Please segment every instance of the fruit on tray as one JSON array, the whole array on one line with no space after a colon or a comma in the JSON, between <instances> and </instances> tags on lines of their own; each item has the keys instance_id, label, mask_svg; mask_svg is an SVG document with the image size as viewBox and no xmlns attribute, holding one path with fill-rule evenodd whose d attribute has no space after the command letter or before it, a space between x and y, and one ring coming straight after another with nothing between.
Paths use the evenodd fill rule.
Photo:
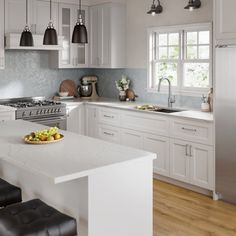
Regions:
<instances>
[{"instance_id":1,"label":"fruit on tray","mask_svg":"<svg viewBox=\"0 0 236 236\"><path fill-rule=\"evenodd\" d=\"M34 142L38 142L42 141L44 142L48 141L52 141L61 139L62 135L58 133L58 128L56 127L51 127L53 128L46 129L39 131L33 132L30 134L25 136L25 140L27 141Z\"/></svg>"}]
</instances>

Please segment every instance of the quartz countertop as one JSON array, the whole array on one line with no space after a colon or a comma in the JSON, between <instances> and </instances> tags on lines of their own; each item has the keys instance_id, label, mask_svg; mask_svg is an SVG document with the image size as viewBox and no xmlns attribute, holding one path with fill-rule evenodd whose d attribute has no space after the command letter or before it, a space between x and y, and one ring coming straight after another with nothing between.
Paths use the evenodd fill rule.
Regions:
<instances>
[{"instance_id":1,"label":"quartz countertop","mask_svg":"<svg viewBox=\"0 0 236 236\"><path fill-rule=\"evenodd\" d=\"M200 120L209 122L213 122L214 118L213 117L213 113L207 112L202 112L198 110L192 110L187 108L181 107L176 109L179 109L183 111L172 113L161 113L148 111L138 110L134 107L141 105L150 104L152 105L154 103L142 103L137 101L133 102L121 102L117 100L108 98L100 98L96 100L88 100L79 98L77 99L62 101L62 102L70 106L71 105L81 105L85 103L87 104L106 107L121 109L133 111L137 112L148 113L159 115L163 115L178 118L184 118L189 119ZM175 106L174 109L176 108Z\"/></svg>"},{"instance_id":2,"label":"quartz countertop","mask_svg":"<svg viewBox=\"0 0 236 236\"><path fill-rule=\"evenodd\" d=\"M47 177L55 183L61 183L88 176L98 171L100 171L113 165L122 164L132 161L136 161L143 158L156 159L156 154L151 153L103 141L85 136L78 135L67 131L60 131L66 137L62 141L57 143L44 145L33 145L25 144L22 137L31 132L45 128L45 126L21 120L15 121L0 122L0 159L16 166L32 172Z\"/></svg>"}]
</instances>

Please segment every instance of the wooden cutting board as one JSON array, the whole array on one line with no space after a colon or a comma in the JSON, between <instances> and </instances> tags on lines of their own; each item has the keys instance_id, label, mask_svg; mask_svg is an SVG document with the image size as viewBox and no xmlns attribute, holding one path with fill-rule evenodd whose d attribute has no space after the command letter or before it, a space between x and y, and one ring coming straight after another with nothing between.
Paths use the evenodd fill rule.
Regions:
<instances>
[{"instance_id":1,"label":"wooden cutting board","mask_svg":"<svg viewBox=\"0 0 236 236\"><path fill-rule=\"evenodd\" d=\"M78 92L77 87L74 81L72 80L64 80L60 85L59 92L67 92L69 93L68 96L78 97Z\"/></svg>"}]
</instances>

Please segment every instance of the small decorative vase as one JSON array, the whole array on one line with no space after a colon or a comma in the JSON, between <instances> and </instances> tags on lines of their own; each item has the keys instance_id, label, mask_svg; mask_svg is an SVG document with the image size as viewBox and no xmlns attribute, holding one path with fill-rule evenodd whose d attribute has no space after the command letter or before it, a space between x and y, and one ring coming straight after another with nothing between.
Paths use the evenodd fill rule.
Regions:
<instances>
[{"instance_id":1,"label":"small decorative vase","mask_svg":"<svg viewBox=\"0 0 236 236\"><path fill-rule=\"evenodd\" d=\"M124 91L120 91L119 96L119 100L122 101L126 101L126 92Z\"/></svg>"}]
</instances>

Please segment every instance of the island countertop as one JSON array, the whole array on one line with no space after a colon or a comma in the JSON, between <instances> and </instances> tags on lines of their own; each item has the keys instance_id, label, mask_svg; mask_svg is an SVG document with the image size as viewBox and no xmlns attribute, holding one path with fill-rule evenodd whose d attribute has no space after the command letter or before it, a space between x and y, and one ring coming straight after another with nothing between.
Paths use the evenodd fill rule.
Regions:
<instances>
[{"instance_id":1,"label":"island countertop","mask_svg":"<svg viewBox=\"0 0 236 236\"><path fill-rule=\"evenodd\" d=\"M12 121L0 122L0 159L19 167L47 177L56 184L72 180L91 175L94 173L110 166L144 158L156 159L156 155L155 154L111 143L65 131L60 131L66 138L62 141L57 143L44 145L31 145L23 143L23 136L34 131L42 129L46 127L41 125L25 121L20 120L16 121Z\"/></svg>"}]
</instances>

